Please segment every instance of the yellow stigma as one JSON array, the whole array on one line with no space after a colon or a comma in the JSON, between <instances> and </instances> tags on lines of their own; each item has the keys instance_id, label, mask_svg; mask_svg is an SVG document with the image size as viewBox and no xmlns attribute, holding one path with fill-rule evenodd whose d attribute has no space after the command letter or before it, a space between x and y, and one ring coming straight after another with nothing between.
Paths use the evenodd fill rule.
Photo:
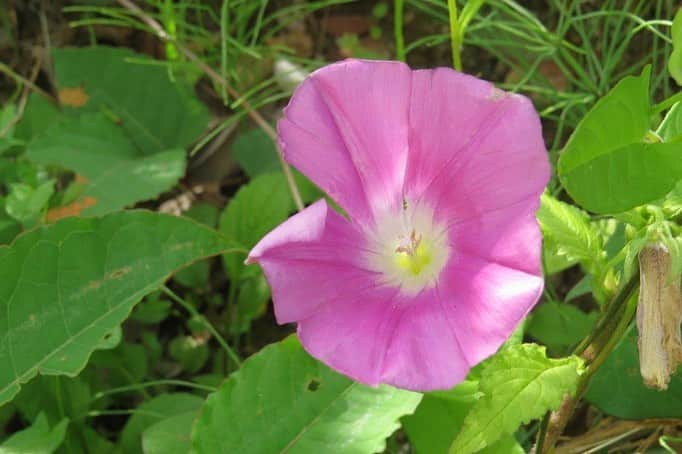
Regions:
<instances>
[{"instance_id":1,"label":"yellow stigma","mask_svg":"<svg viewBox=\"0 0 682 454\"><path fill-rule=\"evenodd\" d=\"M426 243L421 241L421 237L417 237L416 233L413 231L410 236L409 240L403 245L396 248L395 253L395 264L401 269L415 276L419 275L432 261L432 252Z\"/></svg>"}]
</instances>

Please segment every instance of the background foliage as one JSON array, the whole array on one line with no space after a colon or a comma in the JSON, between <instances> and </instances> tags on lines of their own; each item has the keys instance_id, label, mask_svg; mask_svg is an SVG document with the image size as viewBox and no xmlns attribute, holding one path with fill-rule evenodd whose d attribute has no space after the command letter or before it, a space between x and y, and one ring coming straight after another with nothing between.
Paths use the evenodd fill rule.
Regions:
<instances>
[{"instance_id":1,"label":"background foliage","mask_svg":"<svg viewBox=\"0 0 682 454\"><path fill-rule=\"evenodd\" d=\"M637 254L648 242L663 242L673 257L673 278L682 270L682 110L677 82L682 82L682 23L672 0L539 1L491 0L300 1L290 0L9 1L0 16L0 453L176 453L255 452L520 453L566 429L557 449L561 452L677 452L682 424L682 377L674 376L665 392L644 387L639 372L636 328L631 323L636 302ZM497 354L472 370L466 381L449 391L421 394L385 387L372 388L355 383L306 355L289 326L275 325L267 283L258 267L243 264L247 252L264 234L296 211L298 201L288 186L293 180L304 204L324 196L311 182L281 166L271 130L293 88L314 68L345 57L403 59L414 67L454 66L530 97L541 115L550 157L555 169L537 215L544 237L545 294L535 310ZM549 411L567 418L557 430Z\"/></svg>"}]
</instances>

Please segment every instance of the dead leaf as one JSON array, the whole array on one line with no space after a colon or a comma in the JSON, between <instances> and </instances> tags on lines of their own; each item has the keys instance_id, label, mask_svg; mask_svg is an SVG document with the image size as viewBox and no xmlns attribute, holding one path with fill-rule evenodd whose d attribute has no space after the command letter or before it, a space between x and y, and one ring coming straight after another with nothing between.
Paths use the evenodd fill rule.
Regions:
<instances>
[{"instance_id":1,"label":"dead leaf","mask_svg":"<svg viewBox=\"0 0 682 454\"><path fill-rule=\"evenodd\" d=\"M671 260L669 252L662 244L653 244L645 247L639 254L640 270L640 291L637 309L637 327L639 332L640 372L647 386L663 390L667 389L670 378L682 361L682 341L680 327L682 320L682 296L680 284L680 276L675 276L670 280Z\"/></svg>"},{"instance_id":2,"label":"dead leaf","mask_svg":"<svg viewBox=\"0 0 682 454\"><path fill-rule=\"evenodd\" d=\"M67 87L63 88L58 91L58 97L59 101L62 105L74 107L81 107L87 103L90 98L90 96L86 93L84 88L81 86L79 87L71 88Z\"/></svg>"},{"instance_id":3,"label":"dead leaf","mask_svg":"<svg viewBox=\"0 0 682 454\"><path fill-rule=\"evenodd\" d=\"M324 24L326 31L333 36L339 37L345 34L353 34L360 35L368 32L372 24L372 20L366 16L362 15L335 15L327 18Z\"/></svg>"}]
</instances>

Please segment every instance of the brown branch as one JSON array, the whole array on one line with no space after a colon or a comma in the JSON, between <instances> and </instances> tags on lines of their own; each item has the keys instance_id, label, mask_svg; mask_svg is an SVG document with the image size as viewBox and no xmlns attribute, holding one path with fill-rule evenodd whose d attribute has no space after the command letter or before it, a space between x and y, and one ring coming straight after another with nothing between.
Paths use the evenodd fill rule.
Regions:
<instances>
[{"instance_id":1,"label":"brown branch","mask_svg":"<svg viewBox=\"0 0 682 454\"><path fill-rule=\"evenodd\" d=\"M556 449L556 454L571 454L584 452L596 446L607 443L611 440L617 441L624 438L629 434L633 434L637 432L665 427L672 427L682 425L682 420L676 419L650 419L635 421L625 421L621 420L615 421L608 419L593 429L564 443Z\"/></svg>"},{"instance_id":2,"label":"brown branch","mask_svg":"<svg viewBox=\"0 0 682 454\"><path fill-rule=\"evenodd\" d=\"M196 54L191 50L182 44L178 42L166 32L162 25L146 13L134 3L129 0L117 0L119 4L136 15L148 26L154 31L157 37L164 41L173 43L181 54L194 63L215 83L221 86L235 99L241 98L241 95L232 87L228 83L220 74L208 65ZM290 167L283 157L281 150L277 141L277 132L247 101L243 101L241 104L249 116L273 141L277 149L278 157L289 186L290 191L298 210L303 210L304 206Z\"/></svg>"}]
</instances>

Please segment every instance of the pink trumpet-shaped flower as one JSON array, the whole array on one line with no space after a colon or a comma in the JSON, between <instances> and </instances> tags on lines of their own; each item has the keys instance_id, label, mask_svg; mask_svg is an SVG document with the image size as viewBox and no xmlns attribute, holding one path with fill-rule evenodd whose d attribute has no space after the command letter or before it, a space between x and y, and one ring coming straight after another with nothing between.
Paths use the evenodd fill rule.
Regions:
<instances>
[{"instance_id":1,"label":"pink trumpet-shaped flower","mask_svg":"<svg viewBox=\"0 0 682 454\"><path fill-rule=\"evenodd\" d=\"M399 62L346 60L317 70L298 87L277 127L284 158L329 194L349 215L344 218L321 199L267 234L250 252L248 262L259 262L272 289L275 313L279 323L297 322L300 341L311 355L358 381L372 385L382 383L419 391L449 388L464 379L470 368L495 352L534 305L542 292L541 235L534 215L550 172L538 116L528 98L498 90L492 84L449 69L413 70Z\"/></svg>"}]
</instances>

